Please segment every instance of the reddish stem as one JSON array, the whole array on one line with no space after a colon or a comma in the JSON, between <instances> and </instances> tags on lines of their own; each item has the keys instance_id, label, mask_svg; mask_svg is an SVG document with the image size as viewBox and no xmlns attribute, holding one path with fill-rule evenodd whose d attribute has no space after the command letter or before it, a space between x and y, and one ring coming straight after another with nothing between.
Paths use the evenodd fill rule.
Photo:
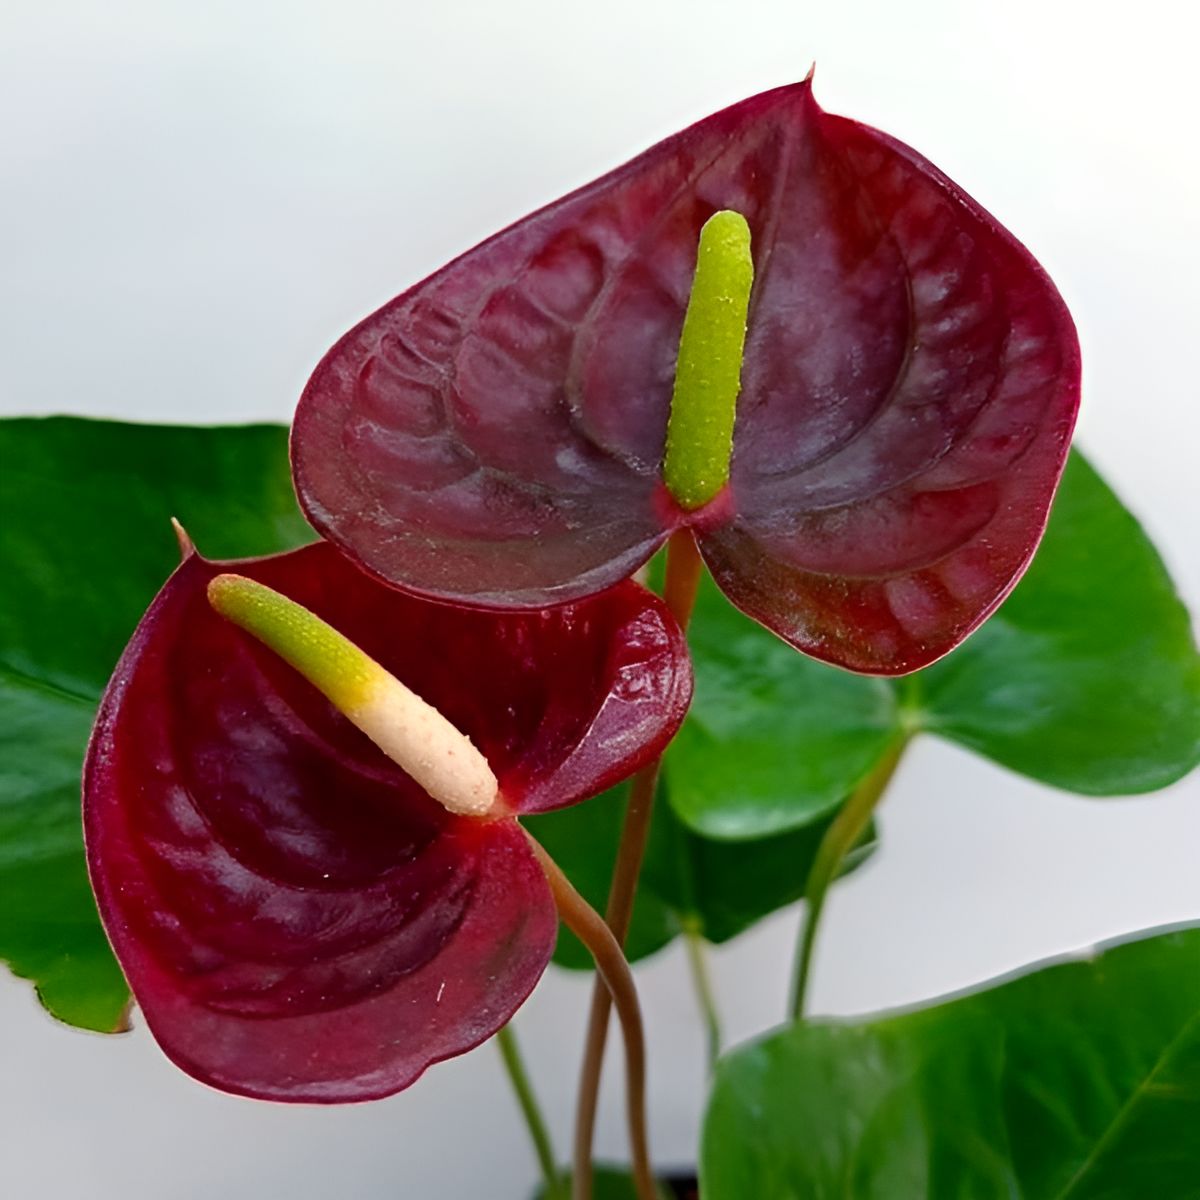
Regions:
<instances>
[{"instance_id":1,"label":"reddish stem","mask_svg":"<svg viewBox=\"0 0 1200 1200\"><path fill-rule=\"evenodd\" d=\"M616 1007L623 1031L626 1051L628 1113L634 1183L640 1200L657 1200L657 1188L649 1158L645 1105L645 1048L644 1029L632 973L621 948L608 925L578 892L543 847L526 831L529 842L547 878L561 919L589 950L612 1003Z\"/></svg>"},{"instance_id":2,"label":"reddish stem","mask_svg":"<svg viewBox=\"0 0 1200 1200\"><path fill-rule=\"evenodd\" d=\"M604 919L619 946L623 947L628 931L649 829L662 757L644 767L633 778ZM593 1187L592 1149L602 1067L612 1001L606 986L599 979L593 989L577 1103L573 1163L573 1200L591 1200ZM664 600L681 627L686 630L693 610L703 562L689 529L682 529L673 534L668 544Z\"/></svg>"}]
</instances>

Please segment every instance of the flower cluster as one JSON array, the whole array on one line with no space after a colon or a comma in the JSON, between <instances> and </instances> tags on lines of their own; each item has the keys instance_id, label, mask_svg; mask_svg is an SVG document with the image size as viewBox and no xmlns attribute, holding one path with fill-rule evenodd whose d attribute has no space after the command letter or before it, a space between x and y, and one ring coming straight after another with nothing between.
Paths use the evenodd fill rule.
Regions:
<instances>
[{"instance_id":1,"label":"flower cluster","mask_svg":"<svg viewBox=\"0 0 1200 1200\"><path fill-rule=\"evenodd\" d=\"M1063 464L1078 402L1079 356L1072 323L1054 287L1023 246L921 156L880 132L820 111L807 80L723 110L490 239L368 317L326 355L301 398L291 441L297 495L323 542L274 558L216 565L190 550L146 615L108 687L84 772L88 864L107 931L151 1030L184 1070L227 1090L270 1099L336 1101L378 1097L409 1085L430 1063L470 1048L502 1027L539 979L553 948L557 919L545 876L517 819L589 798L656 758L681 724L692 683L683 635L662 602L627 578L672 536L692 538L730 601L802 651L852 670L891 675L918 669L952 649L1000 603L1034 552ZM472 762L479 801L454 802L456 765L433 762L435 726Z\"/></svg>"}]
</instances>

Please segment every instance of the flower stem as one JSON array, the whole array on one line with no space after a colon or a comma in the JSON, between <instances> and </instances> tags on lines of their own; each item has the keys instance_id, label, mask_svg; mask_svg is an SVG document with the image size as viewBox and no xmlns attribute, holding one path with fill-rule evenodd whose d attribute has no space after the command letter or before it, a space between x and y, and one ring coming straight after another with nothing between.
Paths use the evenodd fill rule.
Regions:
<instances>
[{"instance_id":1,"label":"flower stem","mask_svg":"<svg viewBox=\"0 0 1200 1200\"><path fill-rule=\"evenodd\" d=\"M624 945L630 923L637 884L649 832L653 803L662 758L643 767L633 778L604 919L620 947ZM576 1114L573 1171L574 1200L592 1200L592 1146L611 1000L605 986L598 980L592 994ZM703 563L691 531L683 529L673 534L668 544L664 594L666 604L682 628L686 629L694 604Z\"/></svg>"},{"instance_id":2,"label":"flower stem","mask_svg":"<svg viewBox=\"0 0 1200 1200\"><path fill-rule=\"evenodd\" d=\"M543 847L526 830L526 836L545 873L561 919L592 953L598 973L608 991L623 1029L626 1054L627 1096L633 1178L639 1200L657 1200L657 1187L649 1159L645 1104L645 1039L639 1003L632 974L621 947L607 924L578 892ZM583 1183L576 1174L573 1181L573 1196L579 1200Z\"/></svg>"},{"instance_id":3,"label":"flower stem","mask_svg":"<svg viewBox=\"0 0 1200 1200\"><path fill-rule=\"evenodd\" d=\"M852 793L829 826L817 850L805 889L805 906L795 963L790 1013L793 1021L802 1021L816 939L828 889L836 878L846 856L860 838L892 777L909 739L902 736L893 744L871 772Z\"/></svg>"},{"instance_id":4,"label":"flower stem","mask_svg":"<svg viewBox=\"0 0 1200 1200\"><path fill-rule=\"evenodd\" d=\"M703 1017L707 1034L707 1061L709 1074L713 1074L721 1045L721 1026L708 967L705 938L695 926L690 924L684 927L683 934L689 965L697 1001Z\"/></svg>"},{"instance_id":5,"label":"flower stem","mask_svg":"<svg viewBox=\"0 0 1200 1200\"><path fill-rule=\"evenodd\" d=\"M501 1028L496 1035L496 1042L518 1103L525 1120L543 1175L545 1200L567 1200L564 1183L559 1171L549 1133L535 1095L511 1024Z\"/></svg>"},{"instance_id":6,"label":"flower stem","mask_svg":"<svg viewBox=\"0 0 1200 1200\"><path fill-rule=\"evenodd\" d=\"M668 542L663 599L681 628L686 632L693 610L703 565L697 544L690 530L681 528L673 534Z\"/></svg>"}]
</instances>

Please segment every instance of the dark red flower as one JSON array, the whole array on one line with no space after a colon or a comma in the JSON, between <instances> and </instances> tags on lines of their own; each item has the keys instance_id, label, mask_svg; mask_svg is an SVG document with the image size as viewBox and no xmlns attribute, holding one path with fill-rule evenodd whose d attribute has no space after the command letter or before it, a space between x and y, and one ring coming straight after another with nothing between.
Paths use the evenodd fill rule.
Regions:
<instances>
[{"instance_id":1,"label":"dark red flower","mask_svg":"<svg viewBox=\"0 0 1200 1200\"><path fill-rule=\"evenodd\" d=\"M314 525L369 571L412 592L501 608L524 608L577 599L626 577L678 528L691 527L716 581L735 604L805 652L855 670L891 674L917 669L950 650L994 609L1019 577L1040 536L1066 453L1078 401L1079 349L1070 316L1042 268L1010 234L921 155L877 130L821 111L807 81L746 100L661 143L628 164L505 230L398 297L345 336L319 365L300 402L293 434L294 473L301 502ZM677 348L702 222L721 208L744 213L752 232L755 270L729 485L712 503L686 513L663 491L661 465Z\"/></svg>"},{"instance_id":2,"label":"dark red flower","mask_svg":"<svg viewBox=\"0 0 1200 1200\"><path fill-rule=\"evenodd\" d=\"M113 676L98 716L85 768L84 803L88 862L105 927L149 1026L166 1053L196 1078L229 1091L278 1100L333 1102L378 1097L408 1086L429 1064L471 1048L504 1025L547 965L557 932L548 885L514 816L554 809L594 795L660 752L683 718L692 682L681 634L660 601L626 582L589 600L543 612L495 614L430 603L376 583L323 543L290 553L231 565L234 570L296 600L350 638L470 737L498 777L500 804L493 820L453 815L434 801L288 664L211 608L205 590L229 566L188 555L147 612Z\"/></svg>"}]
</instances>

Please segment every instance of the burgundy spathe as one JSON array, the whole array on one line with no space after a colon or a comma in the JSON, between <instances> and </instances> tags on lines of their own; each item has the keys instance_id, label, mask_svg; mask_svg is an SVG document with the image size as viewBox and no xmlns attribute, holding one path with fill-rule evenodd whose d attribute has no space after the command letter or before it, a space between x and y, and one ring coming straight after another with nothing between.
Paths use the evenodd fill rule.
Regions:
<instances>
[{"instance_id":1,"label":"burgundy spathe","mask_svg":"<svg viewBox=\"0 0 1200 1200\"><path fill-rule=\"evenodd\" d=\"M429 1064L471 1048L504 1025L538 980L552 953L558 922L550 891L514 816L562 807L598 793L658 754L681 723L691 694L691 673L681 632L660 601L630 581L583 602L535 613L494 613L423 601L376 582L323 542L290 553L229 564L188 555L149 609L113 676L97 719L85 767L84 810L88 863L104 924L145 1019L165 1052L193 1076L228 1091L275 1100L334 1102L380 1097L410 1085ZM470 736L496 772L506 816L488 821L451 815L434 802L299 674L208 606L206 584L227 569L258 580L303 604L350 638Z\"/></svg>"},{"instance_id":2,"label":"burgundy spathe","mask_svg":"<svg viewBox=\"0 0 1200 1200\"><path fill-rule=\"evenodd\" d=\"M676 529L691 526L714 578L734 604L808 654L860 672L896 675L922 667L952 649L998 605L1025 569L1043 529L1073 428L1079 393L1079 348L1070 315L1044 271L1012 235L921 155L881 132L819 109L808 80L745 100L666 140L610 174L509 227L390 302L338 341L314 373L297 412L291 449L298 494L313 525L371 572L415 593L500 608L529 608L581 598L630 575ZM701 224L717 209L739 210L751 225L755 271L729 487L708 506L688 514L670 501L660 478L675 359Z\"/></svg>"}]
</instances>

